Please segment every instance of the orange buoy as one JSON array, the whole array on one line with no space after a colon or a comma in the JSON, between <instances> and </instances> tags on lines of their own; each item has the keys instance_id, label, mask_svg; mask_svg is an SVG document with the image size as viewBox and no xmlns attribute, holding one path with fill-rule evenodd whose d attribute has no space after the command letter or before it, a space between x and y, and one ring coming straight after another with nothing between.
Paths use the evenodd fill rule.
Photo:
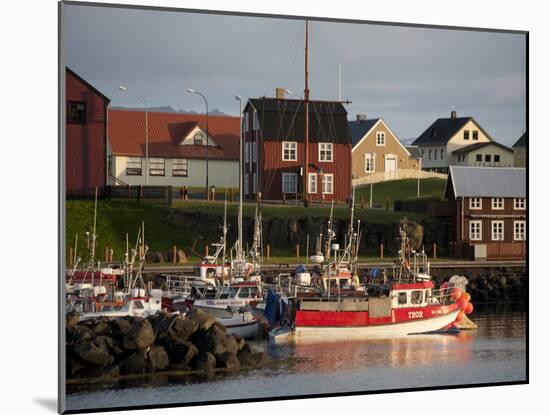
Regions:
<instances>
[{"instance_id":1,"label":"orange buoy","mask_svg":"<svg viewBox=\"0 0 550 415\"><path fill-rule=\"evenodd\" d=\"M461 296L456 302L456 303L459 307L461 310L465 310L467 306L469 303L466 298L467 297Z\"/></svg>"},{"instance_id":2,"label":"orange buoy","mask_svg":"<svg viewBox=\"0 0 550 415\"><path fill-rule=\"evenodd\" d=\"M464 315L464 311L460 311L458 314L456 320L455 318L455 322L459 322L463 320L465 313Z\"/></svg>"},{"instance_id":3,"label":"orange buoy","mask_svg":"<svg viewBox=\"0 0 550 415\"><path fill-rule=\"evenodd\" d=\"M474 308L474 307L472 303L468 303L464 311L467 314L471 314L473 312Z\"/></svg>"},{"instance_id":4,"label":"orange buoy","mask_svg":"<svg viewBox=\"0 0 550 415\"><path fill-rule=\"evenodd\" d=\"M450 290L451 297L456 301L460 298L462 294L462 290L456 287L455 287Z\"/></svg>"},{"instance_id":5,"label":"orange buoy","mask_svg":"<svg viewBox=\"0 0 550 415\"><path fill-rule=\"evenodd\" d=\"M469 293L465 292L462 295L463 298L464 296L469 303L471 300L471 295Z\"/></svg>"}]
</instances>

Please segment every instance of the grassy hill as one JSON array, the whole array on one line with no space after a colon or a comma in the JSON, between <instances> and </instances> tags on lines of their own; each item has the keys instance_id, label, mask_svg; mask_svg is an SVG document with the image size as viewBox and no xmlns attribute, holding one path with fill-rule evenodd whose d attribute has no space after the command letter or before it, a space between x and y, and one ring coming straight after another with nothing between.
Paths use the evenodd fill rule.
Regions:
<instances>
[{"instance_id":1,"label":"grassy hill","mask_svg":"<svg viewBox=\"0 0 550 415\"><path fill-rule=\"evenodd\" d=\"M220 236L220 228L223 220L224 202L211 202L192 200L185 201L175 200L172 208L168 208L164 201L153 200L143 201L140 206L133 200L99 200L98 204L97 221L97 258L104 258L106 246L114 250L115 259L121 260L126 249L126 233L131 247L135 244L138 230L143 220L145 224L145 239L152 252L166 252L174 245L188 249L197 241L196 249L200 252L204 252L204 245L216 241ZM92 232L94 208L94 202L89 200L68 200L66 213L67 223L66 233L67 243L67 254L70 247L74 245L75 235L78 235L78 253L83 259L87 259L89 255L86 232ZM285 232L290 222L294 220L325 223L330 213L330 206L304 208L300 206L278 205L264 205L261 210L264 223L264 234L274 228L267 226L275 221ZM397 224L404 216L418 222L430 220L426 215L390 211L383 209L362 209L358 206L355 217L371 227ZM384 205L387 197L393 207L393 200L416 197L416 181L402 180L404 181L375 184L373 193L375 204ZM289 240L272 246L272 255L285 256L292 256L295 247ZM427 178L422 185L427 194L437 195L445 185ZM230 233L235 231L238 206L236 202L228 204L228 219L230 223ZM346 222L349 218L349 211L347 207L340 205L334 208L334 217ZM254 216L255 204L245 203L244 208L245 222L250 223ZM368 187L356 190L358 195L367 191L366 203L368 203Z\"/></svg>"},{"instance_id":2,"label":"grassy hill","mask_svg":"<svg viewBox=\"0 0 550 415\"><path fill-rule=\"evenodd\" d=\"M417 179L403 179L405 180L390 181L373 184L373 206L386 207L386 203L389 202L390 209L393 208L394 200L409 200L417 198ZM442 199L444 195L446 180L433 178L420 180L420 198ZM370 194L370 185L364 185L356 189L356 201L360 203L362 201L368 206Z\"/></svg>"}]
</instances>

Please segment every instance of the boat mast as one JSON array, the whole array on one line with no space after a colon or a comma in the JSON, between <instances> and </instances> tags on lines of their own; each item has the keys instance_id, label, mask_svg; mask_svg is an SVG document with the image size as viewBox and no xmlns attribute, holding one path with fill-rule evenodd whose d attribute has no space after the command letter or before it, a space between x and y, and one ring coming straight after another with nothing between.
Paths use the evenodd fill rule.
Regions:
<instances>
[{"instance_id":1,"label":"boat mast","mask_svg":"<svg viewBox=\"0 0 550 415\"><path fill-rule=\"evenodd\" d=\"M226 261L226 245L227 225L227 185L226 187L225 196L224 211L224 215L223 236L223 244L222 263L222 267L225 265Z\"/></svg>"},{"instance_id":2,"label":"boat mast","mask_svg":"<svg viewBox=\"0 0 550 415\"><path fill-rule=\"evenodd\" d=\"M98 190L96 186L95 191L94 213L93 229L92 236L92 246L91 259L92 281L92 285L93 287L95 260L95 255L96 235L96 231L97 209L97 198Z\"/></svg>"},{"instance_id":3,"label":"boat mast","mask_svg":"<svg viewBox=\"0 0 550 415\"><path fill-rule=\"evenodd\" d=\"M304 207L308 207L308 167L309 163L308 158L309 134L309 99L308 76L308 20L306 20L305 25L305 86L304 90L305 122L305 155L303 175L303 197Z\"/></svg>"}]
</instances>

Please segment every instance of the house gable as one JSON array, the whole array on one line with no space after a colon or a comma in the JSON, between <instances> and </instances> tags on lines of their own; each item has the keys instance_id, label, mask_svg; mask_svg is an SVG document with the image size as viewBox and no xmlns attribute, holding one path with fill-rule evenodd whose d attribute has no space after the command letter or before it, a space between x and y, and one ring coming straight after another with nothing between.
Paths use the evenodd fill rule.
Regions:
<instances>
[{"instance_id":1,"label":"house gable","mask_svg":"<svg viewBox=\"0 0 550 415\"><path fill-rule=\"evenodd\" d=\"M447 153L449 154L461 148L474 144L481 143L485 143L494 141L472 117L470 120L454 133L447 143ZM478 130L478 136L477 140L473 140L473 132ZM469 131L469 137L466 141L464 138L464 131Z\"/></svg>"},{"instance_id":2,"label":"house gable","mask_svg":"<svg viewBox=\"0 0 550 415\"><path fill-rule=\"evenodd\" d=\"M179 145L205 145L204 140L207 136L207 134L205 130L198 125L196 123L195 126L191 128L189 132L182 137ZM195 144L195 137L198 133L202 136L203 144ZM212 138L209 134L208 137L208 146L218 146L216 142Z\"/></svg>"}]
</instances>

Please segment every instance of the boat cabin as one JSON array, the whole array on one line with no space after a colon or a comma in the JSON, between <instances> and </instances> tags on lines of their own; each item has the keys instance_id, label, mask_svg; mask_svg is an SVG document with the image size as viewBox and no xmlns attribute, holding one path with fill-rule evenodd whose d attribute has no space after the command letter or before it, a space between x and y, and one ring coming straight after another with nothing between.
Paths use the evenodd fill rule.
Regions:
<instances>
[{"instance_id":1,"label":"boat cabin","mask_svg":"<svg viewBox=\"0 0 550 415\"><path fill-rule=\"evenodd\" d=\"M390 293L392 308L424 307L433 302L432 291L435 285L430 281L425 282L396 284L394 284Z\"/></svg>"}]
</instances>

